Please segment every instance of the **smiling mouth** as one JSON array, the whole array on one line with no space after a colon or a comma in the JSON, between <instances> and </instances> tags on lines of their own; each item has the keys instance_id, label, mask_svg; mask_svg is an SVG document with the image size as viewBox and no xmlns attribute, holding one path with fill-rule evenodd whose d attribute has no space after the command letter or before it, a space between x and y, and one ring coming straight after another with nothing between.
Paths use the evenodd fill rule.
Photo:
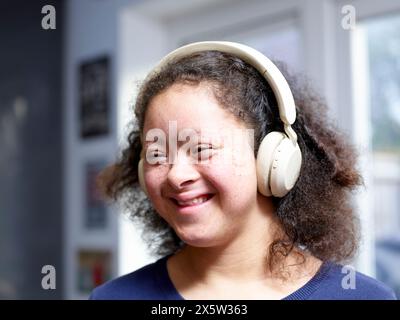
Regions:
<instances>
[{"instance_id":1,"label":"smiling mouth","mask_svg":"<svg viewBox=\"0 0 400 320\"><path fill-rule=\"evenodd\" d=\"M212 198L213 198L214 194L205 194L187 201L178 201L178 200L174 198L170 198L175 205L181 208L186 207L192 207L200 205L208 201Z\"/></svg>"}]
</instances>

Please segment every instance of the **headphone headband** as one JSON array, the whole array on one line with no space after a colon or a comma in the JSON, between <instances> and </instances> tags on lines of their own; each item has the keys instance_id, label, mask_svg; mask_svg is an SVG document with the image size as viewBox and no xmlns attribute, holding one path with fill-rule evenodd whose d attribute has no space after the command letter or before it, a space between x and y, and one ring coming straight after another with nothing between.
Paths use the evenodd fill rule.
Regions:
<instances>
[{"instance_id":1,"label":"headphone headband","mask_svg":"<svg viewBox=\"0 0 400 320\"><path fill-rule=\"evenodd\" d=\"M287 82L283 75L273 62L260 52L248 46L234 42L222 41L204 41L189 44L181 47L173 51L163 58L150 73L150 75L159 71L167 64L172 61L189 55L193 53L204 51L214 50L232 54L238 57L253 66L260 72L270 85L275 95L278 105L280 118L285 125L285 130L292 139L297 140L295 132L291 129L290 125L294 123L296 118L296 110L293 95Z\"/></svg>"}]
</instances>

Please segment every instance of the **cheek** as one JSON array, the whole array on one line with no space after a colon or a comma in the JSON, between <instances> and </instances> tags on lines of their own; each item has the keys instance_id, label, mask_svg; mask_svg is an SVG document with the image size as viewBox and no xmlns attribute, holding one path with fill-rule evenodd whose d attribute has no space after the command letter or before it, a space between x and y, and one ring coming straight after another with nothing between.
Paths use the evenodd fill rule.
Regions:
<instances>
[{"instance_id":1,"label":"cheek","mask_svg":"<svg viewBox=\"0 0 400 320\"><path fill-rule=\"evenodd\" d=\"M160 187L164 180L166 179L168 172L167 168L163 168L162 166L154 168L148 169L145 173L144 177L146 182L146 186L151 200L155 199L159 199L161 196L161 189Z\"/></svg>"},{"instance_id":2,"label":"cheek","mask_svg":"<svg viewBox=\"0 0 400 320\"><path fill-rule=\"evenodd\" d=\"M221 200L225 205L229 203L233 205L239 202L246 202L255 200L257 193L257 182L255 162L253 158L250 162L239 164L230 162L222 164L215 164L211 167L207 168L207 178L214 188L218 190Z\"/></svg>"},{"instance_id":3,"label":"cheek","mask_svg":"<svg viewBox=\"0 0 400 320\"><path fill-rule=\"evenodd\" d=\"M145 174L146 185L148 193L148 197L153 207L160 216L170 223L168 213L168 206L165 200L162 196L161 187L165 181L168 173L168 169L161 167L153 168L148 170Z\"/></svg>"},{"instance_id":4,"label":"cheek","mask_svg":"<svg viewBox=\"0 0 400 320\"><path fill-rule=\"evenodd\" d=\"M234 145L228 147L220 157L218 157L216 165L218 169L217 170L223 176L225 180L242 184L246 185L254 183L256 180L256 160L252 149L246 145Z\"/></svg>"}]
</instances>

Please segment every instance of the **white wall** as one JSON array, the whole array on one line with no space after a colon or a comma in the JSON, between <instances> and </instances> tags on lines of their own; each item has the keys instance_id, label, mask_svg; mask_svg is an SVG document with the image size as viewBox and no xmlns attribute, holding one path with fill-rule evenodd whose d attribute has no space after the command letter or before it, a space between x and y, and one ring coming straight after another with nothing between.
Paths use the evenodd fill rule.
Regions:
<instances>
[{"instance_id":1,"label":"white wall","mask_svg":"<svg viewBox=\"0 0 400 320\"><path fill-rule=\"evenodd\" d=\"M118 265L118 216L113 210L109 210L110 228L105 232L84 232L80 227L83 214L83 202L82 167L87 160L101 158L105 158L113 162L117 149L117 106L116 99L118 80L116 73L117 57L118 13L129 1L122 1L71 0L66 3L65 11L64 38L64 103L64 205L65 218L64 223L65 253L64 257L65 275L65 292L66 298L86 298L86 296L79 296L76 291L77 277L76 253L79 248L107 248L113 251L113 276L117 275ZM111 63L110 109L111 123L111 132L107 137L83 142L79 139L78 115L78 66L81 61L94 58L105 54L110 56Z\"/></svg>"}]
</instances>

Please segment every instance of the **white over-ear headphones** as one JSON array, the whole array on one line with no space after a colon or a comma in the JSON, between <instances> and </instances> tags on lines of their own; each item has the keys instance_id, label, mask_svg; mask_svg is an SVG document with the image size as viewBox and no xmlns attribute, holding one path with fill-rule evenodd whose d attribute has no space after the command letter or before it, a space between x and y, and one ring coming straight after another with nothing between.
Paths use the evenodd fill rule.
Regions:
<instances>
[{"instance_id":1,"label":"white over-ear headphones","mask_svg":"<svg viewBox=\"0 0 400 320\"><path fill-rule=\"evenodd\" d=\"M197 52L214 50L228 53L234 55L248 63L257 69L265 78L271 87L275 95L278 105L280 118L284 125L284 129L285 133L276 131L271 132L264 137L260 144L256 161L258 190L263 195L268 196L283 197L291 190L299 177L302 161L302 155L297 142L297 136L291 126L295 121L296 115L295 102L289 86L286 80L280 71L268 58L258 51L252 48L242 44L232 42L220 41L204 41L186 45L173 51L163 58L159 63L151 72L148 77L161 70L163 66L172 61ZM138 171L139 183L146 194L147 192L143 176L143 158L139 162Z\"/></svg>"}]
</instances>

